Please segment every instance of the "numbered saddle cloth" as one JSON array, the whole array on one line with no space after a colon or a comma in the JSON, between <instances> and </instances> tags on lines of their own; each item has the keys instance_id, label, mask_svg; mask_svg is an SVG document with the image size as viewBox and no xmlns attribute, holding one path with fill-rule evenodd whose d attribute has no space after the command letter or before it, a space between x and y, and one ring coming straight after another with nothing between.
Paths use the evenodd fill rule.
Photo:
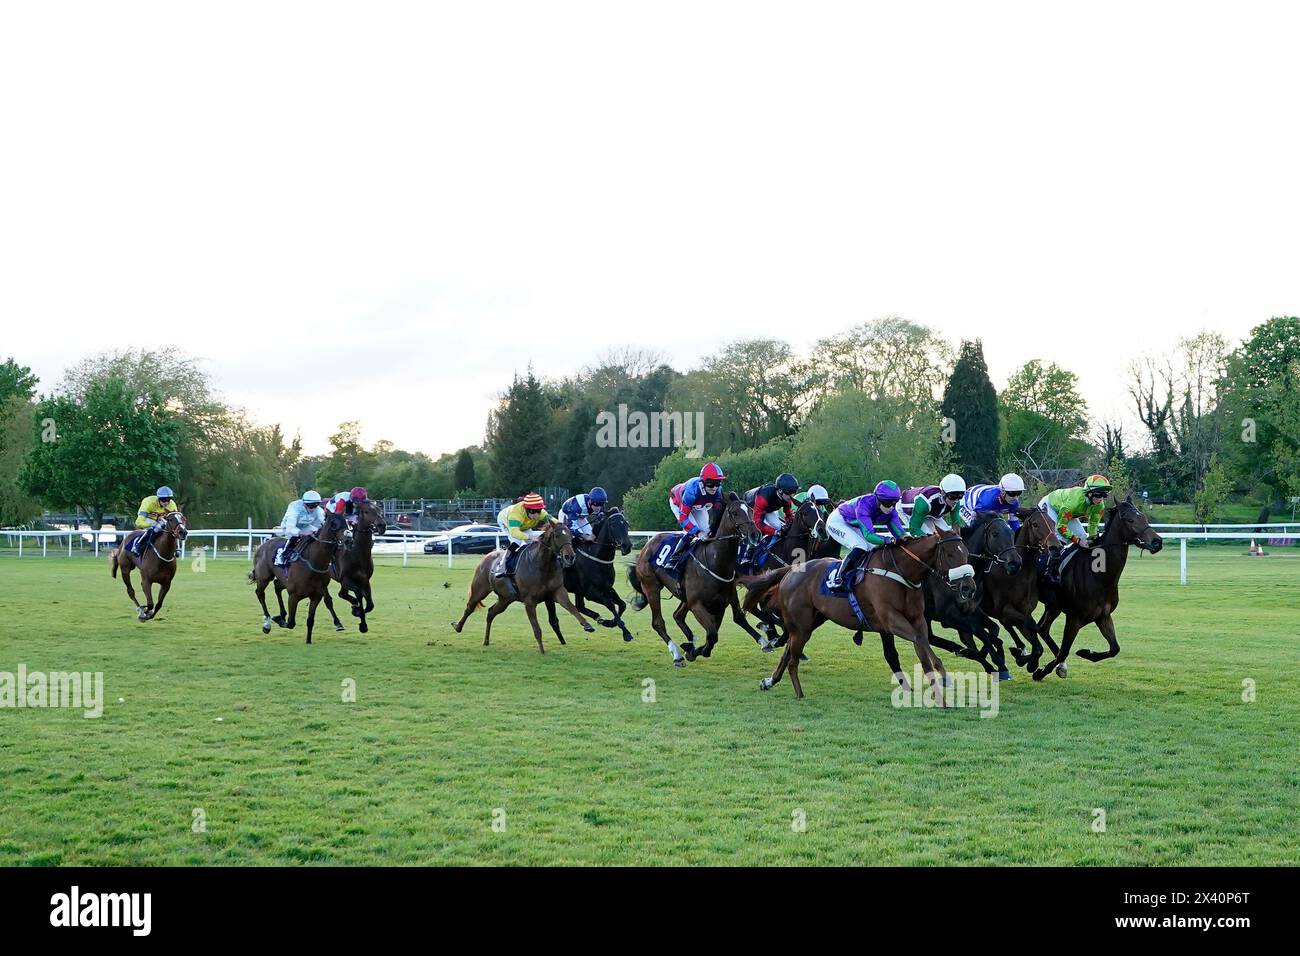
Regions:
<instances>
[{"instance_id":1,"label":"numbered saddle cloth","mask_svg":"<svg viewBox=\"0 0 1300 956\"><path fill-rule=\"evenodd\" d=\"M661 540L653 561L655 567L663 570L674 578L680 578L682 563L673 560L679 549L689 547L688 539L694 536L684 533L668 534Z\"/></svg>"}]
</instances>

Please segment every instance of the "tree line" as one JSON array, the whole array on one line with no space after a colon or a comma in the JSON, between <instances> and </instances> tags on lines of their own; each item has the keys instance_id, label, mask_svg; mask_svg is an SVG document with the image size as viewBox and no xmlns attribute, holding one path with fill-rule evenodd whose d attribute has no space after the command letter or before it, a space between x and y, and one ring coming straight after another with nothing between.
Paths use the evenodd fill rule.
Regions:
<instances>
[{"instance_id":1,"label":"tree line","mask_svg":"<svg viewBox=\"0 0 1300 956\"><path fill-rule=\"evenodd\" d=\"M288 500L312 486L325 493L361 485L380 498L513 497L543 485L582 490L601 484L641 527L662 525L667 490L710 458L720 461L735 487L750 487L788 469L839 494L857 493L882 476L916 484L957 469L970 481L992 480L1008 469L1027 475L1099 471L1158 500L1192 502L1199 520L1211 520L1216 503L1233 494L1278 512L1300 491L1300 318L1272 317L1235 345L1212 331L1181 338L1156 355L1134 356L1127 369L1128 395L1140 434L1092 416L1072 370L1032 358L1014 371L1001 391L993 387L979 340L952 343L924 325L890 316L817 340L803 353L777 338L730 341L696 368L679 371L653 353L634 349L612 350L575 374L541 378L530 368L515 374L488 417L483 444L432 456L381 441L365 446L358 421L340 423L325 455L303 455L300 442L222 402L198 362L172 352L140 350L99 354L74 365L48 394L37 395L37 378L11 357L0 369L0 525L19 525L46 509L78 508L94 522L133 506L160 481L176 484L186 507L209 524L273 523ZM616 415L656 413L701 427L687 448L662 441L662 433L601 428Z\"/></svg>"}]
</instances>

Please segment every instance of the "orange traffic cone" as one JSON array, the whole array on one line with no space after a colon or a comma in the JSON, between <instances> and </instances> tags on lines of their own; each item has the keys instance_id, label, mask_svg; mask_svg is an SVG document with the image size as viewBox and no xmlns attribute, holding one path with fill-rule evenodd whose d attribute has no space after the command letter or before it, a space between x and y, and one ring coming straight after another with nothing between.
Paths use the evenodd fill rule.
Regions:
<instances>
[{"instance_id":1,"label":"orange traffic cone","mask_svg":"<svg viewBox=\"0 0 1300 956\"><path fill-rule=\"evenodd\" d=\"M1265 556L1263 545L1261 544L1258 548L1256 554L1261 557Z\"/></svg>"},{"instance_id":2,"label":"orange traffic cone","mask_svg":"<svg viewBox=\"0 0 1300 956\"><path fill-rule=\"evenodd\" d=\"M1251 540L1248 554L1252 556L1256 555L1258 550L1255 542L1253 538Z\"/></svg>"}]
</instances>

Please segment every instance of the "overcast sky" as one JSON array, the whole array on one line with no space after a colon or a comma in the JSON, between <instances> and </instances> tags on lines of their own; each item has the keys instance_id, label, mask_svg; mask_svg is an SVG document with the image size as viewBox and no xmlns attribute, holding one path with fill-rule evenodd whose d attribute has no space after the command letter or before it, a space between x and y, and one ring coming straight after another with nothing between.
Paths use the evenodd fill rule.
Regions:
<instances>
[{"instance_id":1,"label":"overcast sky","mask_svg":"<svg viewBox=\"0 0 1300 956\"><path fill-rule=\"evenodd\" d=\"M1123 408L1123 362L1206 327L1236 338L1273 314L1300 314L1299 5L1251 3L656 3L7 3L0 14L0 306L4 346L52 387L66 365L100 348L173 345L200 357L227 399L322 450L337 421L360 418L368 443L381 438L435 455L480 440L491 399L526 364L556 377L580 368L613 344L655 348L682 369L736 336L781 336L801 347L860 321L896 313L957 338L981 336L996 385L1028 357L1052 359L1078 372L1094 415Z\"/></svg>"}]
</instances>

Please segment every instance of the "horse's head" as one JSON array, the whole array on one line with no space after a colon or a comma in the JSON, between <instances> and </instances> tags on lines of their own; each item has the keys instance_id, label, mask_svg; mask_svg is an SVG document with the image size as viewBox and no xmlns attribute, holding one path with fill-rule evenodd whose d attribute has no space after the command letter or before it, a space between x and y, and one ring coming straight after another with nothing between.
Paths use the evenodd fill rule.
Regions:
<instances>
[{"instance_id":1,"label":"horse's head","mask_svg":"<svg viewBox=\"0 0 1300 956\"><path fill-rule=\"evenodd\" d=\"M752 516L740 496L731 491L725 497L723 503L723 514L718 526L717 537L724 537L735 535L740 537L751 547L755 547L761 542L761 535L753 521Z\"/></svg>"},{"instance_id":2,"label":"horse's head","mask_svg":"<svg viewBox=\"0 0 1300 956\"><path fill-rule=\"evenodd\" d=\"M176 511L170 512L167 516L165 523L166 530L170 532L177 541L182 541L186 539L188 535L188 531L186 519L179 506Z\"/></svg>"},{"instance_id":3,"label":"horse's head","mask_svg":"<svg viewBox=\"0 0 1300 956\"><path fill-rule=\"evenodd\" d=\"M1040 552L1050 548L1054 539L1054 529L1050 520L1044 511L1036 507L1020 508L1017 514L1022 523L1016 539L1017 547L1033 548Z\"/></svg>"},{"instance_id":4,"label":"horse's head","mask_svg":"<svg viewBox=\"0 0 1300 956\"><path fill-rule=\"evenodd\" d=\"M1163 548L1163 540L1151 527L1148 520L1134 504L1130 495L1123 501L1108 510L1105 520L1109 529L1114 522L1120 536L1120 540L1127 544L1132 544L1153 554L1157 553Z\"/></svg>"},{"instance_id":5,"label":"horse's head","mask_svg":"<svg viewBox=\"0 0 1300 956\"><path fill-rule=\"evenodd\" d=\"M808 536L814 541L823 541L828 535L826 529L825 516L822 510L812 498L806 498L797 508L791 524L790 535L797 537Z\"/></svg>"},{"instance_id":6,"label":"horse's head","mask_svg":"<svg viewBox=\"0 0 1300 956\"><path fill-rule=\"evenodd\" d=\"M610 510L608 514L602 523L602 530L606 540L616 545L624 555L630 554L632 546L629 530L629 525L625 516L619 509L615 508Z\"/></svg>"},{"instance_id":7,"label":"horse's head","mask_svg":"<svg viewBox=\"0 0 1300 956\"><path fill-rule=\"evenodd\" d=\"M544 549L558 559L562 566L567 567L572 565L576 557L573 545L572 533L562 524L558 522L552 522L543 533L540 540Z\"/></svg>"},{"instance_id":8,"label":"horse's head","mask_svg":"<svg viewBox=\"0 0 1300 956\"><path fill-rule=\"evenodd\" d=\"M971 552L973 556L988 561L991 569L993 565L1003 566L1011 574L1017 574L1021 570L1022 560L1015 544L1015 537L1007 521L999 515L988 514L977 523L971 535Z\"/></svg>"},{"instance_id":9,"label":"horse's head","mask_svg":"<svg viewBox=\"0 0 1300 956\"><path fill-rule=\"evenodd\" d=\"M355 505L354 510L357 517L357 527L364 530L368 530L377 535L384 535L387 531L387 527L382 506L374 500L368 499Z\"/></svg>"},{"instance_id":10,"label":"horse's head","mask_svg":"<svg viewBox=\"0 0 1300 956\"><path fill-rule=\"evenodd\" d=\"M972 606L978 596L978 587L970 561L971 556L966 547L961 533L956 531L941 531L936 535L923 540L934 540L931 560L932 572L942 583L955 592L956 598L963 606Z\"/></svg>"},{"instance_id":11,"label":"horse's head","mask_svg":"<svg viewBox=\"0 0 1300 956\"><path fill-rule=\"evenodd\" d=\"M324 522L317 538L323 543L336 545L342 542L348 532L348 525L345 515L327 510L324 513Z\"/></svg>"}]
</instances>

